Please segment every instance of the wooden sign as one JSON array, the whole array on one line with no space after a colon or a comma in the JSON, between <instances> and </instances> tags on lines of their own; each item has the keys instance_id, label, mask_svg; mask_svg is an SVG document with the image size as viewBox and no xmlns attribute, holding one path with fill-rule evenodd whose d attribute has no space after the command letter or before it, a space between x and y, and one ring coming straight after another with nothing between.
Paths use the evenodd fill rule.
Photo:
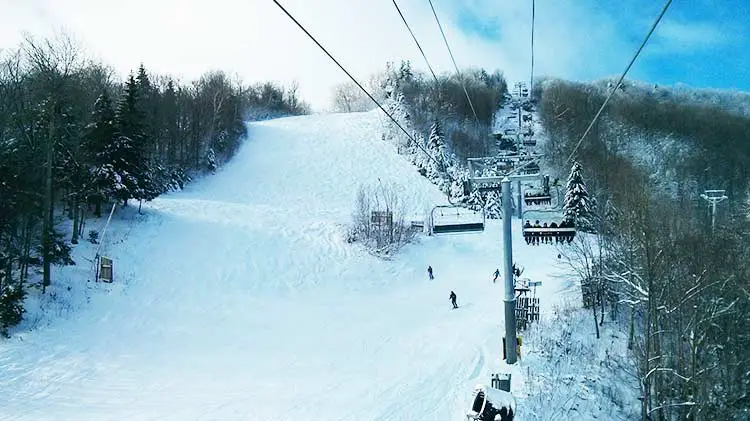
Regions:
<instances>
[{"instance_id":1,"label":"wooden sign","mask_svg":"<svg viewBox=\"0 0 750 421\"><path fill-rule=\"evenodd\" d=\"M100 271L99 278L101 281L110 283L113 282L113 262L110 258L101 256L100 261Z\"/></svg>"}]
</instances>

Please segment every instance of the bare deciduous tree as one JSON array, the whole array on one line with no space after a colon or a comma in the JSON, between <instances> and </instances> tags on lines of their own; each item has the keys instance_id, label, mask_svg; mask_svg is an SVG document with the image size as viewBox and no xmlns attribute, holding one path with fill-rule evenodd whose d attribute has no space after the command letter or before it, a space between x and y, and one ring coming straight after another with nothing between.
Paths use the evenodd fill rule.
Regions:
<instances>
[{"instance_id":1,"label":"bare deciduous tree","mask_svg":"<svg viewBox=\"0 0 750 421\"><path fill-rule=\"evenodd\" d=\"M407 205L399 195L397 186L393 184L384 185L380 182L377 186L371 187L360 186L357 194L352 226L349 231L348 242L360 241L379 255L391 255L414 238L415 231L405 219L407 209Z\"/></svg>"}]
</instances>

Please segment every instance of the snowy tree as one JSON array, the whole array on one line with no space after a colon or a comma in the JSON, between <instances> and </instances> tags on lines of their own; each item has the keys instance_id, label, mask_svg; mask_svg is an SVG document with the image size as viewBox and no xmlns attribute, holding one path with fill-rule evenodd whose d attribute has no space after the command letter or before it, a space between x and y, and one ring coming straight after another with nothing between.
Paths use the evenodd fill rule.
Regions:
<instances>
[{"instance_id":1,"label":"snowy tree","mask_svg":"<svg viewBox=\"0 0 750 421\"><path fill-rule=\"evenodd\" d=\"M205 163L206 167L209 171L213 173L217 168L216 157L213 148L209 148L205 159Z\"/></svg>"},{"instance_id":2,"label":"snowy tree","mask_svg":"<svg viewBox=\"0 0 750 421\"><path fill-rule=\"evenodd\" d=\"M148 169L147 160L148 156L145 146L144 117L139 105L138 96L139 89L134 77L131 74L125 86L124 94L117 109L118 137L114 143L110 155L115 172L119 174L121 183L117 188L117 197L124 202L131 198L143 199L143 188L141 184L146 175Z\"/></svg>"},{"instance_id":3,"label":"snowy tree","mask_svg":"<svg viewBox=\"0 0 750 421\"><path fill-rule=\"evenodd\" d=\"M485 210L487 218L492 219L501 219L502 215L502 211L501 198L500 194L496 191L490 191L487 195L485 205Z\"/></svg>"},{"instance_id":4,"label":"snowy tree","mask_svg":"<svg viewBox=\"0 0 750 421\"><path fill-rule=\"evenodd\" d=\"M415 136L415 138L420 145L414 145L414 155L412 160L417 167L419 172L423 176L427 176L428 166L429 168L430 159L423 150L425 148L425 144L423 136L419 135Z\"/></svg>"},{"instance_id":5,"label":"snowy tree","mask_svg":"<svg viewBox=\"0 0 750 421\"><path fill-rule=\"evenodd\" d=\"M450 191L450 184L447 179L446 168L446 150L443 130L439 121L435 120L430 129L427 147L427 151L431 157L426 166L427 176L431 181L439 186L446 193Z\"/></svg>"},{"instance_id":6,"label":"snowy tree","mask_svg":"<svg viewBox=\"0 0 750 421\"><path fill-rule=\"evenodd\" d=\"M468 174L464 171L455 166L449 168L448 172L451 176L450 195L455 201L461 202L465 202L468 198L465 191L468 180Z\"/></svg>"},{"instance_id":7,"label":"snowy tree","mask_svg":"<svg viewBox=\"0 0 750 421\"><path fill-rule=\"evenodd\" d=\"M117 134L115 114L110 98L105 92L98 97L94 105L94 109L92 113L92 122L87 128L85 138L85 147L87 151L87 158L91 180L91 187L89 193L90 198L95 201L95 213L97 217L101 217L101 207L105 200L110 197L115 188L114 179L110 177L111 173L104 166L110 166L113 159L109 154L112 150L111 146L115 141Z\"/></svg>"},{"instance_id":8,"label":"snowy tree","mask_svg":"<svg viewBox=\"0 0 750 421\"><path fill-rule=\"evenodd\" d=\"M333 110L336 112L361 112L368 111L376 107L375 106L368 96L355 84L352 82L348 81L338 85L334 88L333 99Z\"/></svg>"},{"instance_id":9,"label":"snowy tree","mask_svg":"<svg viewBox=\"0 0 750 421\"><path fill-rule=\"evenodd\" d=\"M446 169L446 148L443 130L439 120L435 120L431 126L428 139L428 151L436 160L432 162L436 166L435 170L438 172L444 172Z\"/></svg>"},{"instance_id":10,"label":"snowy tree","mask_svg":"<svg viewBox=\"0 0 750 421\"><path fill-rule=\"evenodd\" d=\"M564 205L564 220L568 222L574 222L576 226L585 229L591 229L592 225L591 216L592 218L593 203L589 195L581 173L582 169L580 163L575 162L572 168L567 182Z\"/></svg>"},{"instance_id":11,"label":"snowy tree","mask_svg":"<svg viewBox=\"0 0 750 421\"><path fill-rule=\"evenodd\" d=\"M0 283L0 334L5 337L9 337L8 332L8 328L16 325L20 322L25 311L23 304L26 294L25 290L19 285L13 285L6 283ZM3 259L0 259L1 264Z\"/></svg>"},{"instance_id":12,"label":"snowy tree","mask_svg":"<svg viewBox=\"0 0 750 421\"><path fill-rule=\"evenodd\" d=\"M485 201L480 192L476 189L472 189L466 201L467 207L472 210L477 211L483 209L485 204Z\"/></svg>"}]
</instances>

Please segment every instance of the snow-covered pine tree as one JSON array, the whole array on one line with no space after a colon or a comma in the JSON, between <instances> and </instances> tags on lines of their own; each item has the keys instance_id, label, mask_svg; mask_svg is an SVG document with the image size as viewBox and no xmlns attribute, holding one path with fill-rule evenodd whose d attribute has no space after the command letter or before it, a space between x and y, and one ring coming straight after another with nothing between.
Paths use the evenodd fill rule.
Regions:
<instances>
[{"instance_id":1,"label":"snow-covered pine tree","mask_svg":"<svg viewBox=\"0 0 750 421\"><path fill-rule=\"evenodd\" d=\"M162 131L158 120L159 116L159 90L153 85L142 62L139 67L135 78L137 91L137 104L141 114L142 120L142 128L144 135L144 147L148 155L152 154L157 155L158 138Z\"/></svg>"},{"instance_id":2,"label":"snow-covered pine tree","mask_svg":"<svg viewBox=\"0 0 750 421\"><path fill-rule=\"evenodd\" d=\"M440 186L444 184L446 167L445 162L445 144L443 132L439 121L435 120L430 129L427 146L427 150L432 159L430 159L426 166L427 172L427 177L434 183Z\"/></svg>"},{"instance_id":3,"label":"snow-covered pine tree","mask_svg":"<svg viewBox=\"0 0 750 421\"><path fill-rule=\"evenodd\" d=\"M437 170L443 173L446 169L446 145L444 137L444 133L440 121L436 119L431 126L428 141L428 150L437 162Z\"/></svg>"},{"instance_id":4,"label":"snow-covered pine tree","mask_svg":"<svg viewBox=\"0 0 750 421\"><path fill-rule=\"evenodd\" d=\"M425 153L422 149L425 148L425 144L424 139L422 135L417 135L415 138L417 142L419 142L421 147L415 146L415 156L413 161L417 167L419 173L423 176L427 176L427 172L430 159Z\"/></svg>"},{"instance_id":5,"label":"snow-covered pine tree","mask_svg":"<svg viewBox=\"0 0 750 421\"><path fill-rule=\"evenodd\" d=\"M0 334L5 337L9 337L8 332L8 328L17 325L22 319L24 312L23 303L26 293L23 287L17 284L4 283L0 285ZM5 263L1 258L0 263ZM3 268L8 267L3 264ZM0 275L4 275L1 271Z\"/></svg>"},{"instance_id":6,"label":"snow-covered pine tree","mask_svg":"<svg viewBox=\"0 0 750 421\"><path fill-rule=\"evenodd\" d=\"M209 149L205 158L205 163L207 170L211 172L211 173L215 172L218 167L217 165L215 152L214 152L213 148L209 148Z\"/></svg>"},{"instance_id":7,"label":"snow-covered pine tree","mask_svg":"<svg viewBox=\"0 0 750 421\"><path fill-rule=\"evenodd\" d=\"M111 165L113 158L110 154L114 151L111 147L115 142L117 133L115 112L110 98L105 92L100 95L95 102L92 114L92 123L87 126L84 142L85 154L90 176L92 180L89 195L95 202L95 213L97 217L101 217L101 208L103 203L110 198L115 186L109 170L104 166Z\"/></svg>"},{"instance_id":8,"label":"snow-covered pine tree","mask_svg":"<svg viewBox=\"0 0 750 421\"><path fill-rule=\"evenodd\" d=\"M465 192L465 186L468 181L468 175L466 171L461 169L457 166L452 166L448 168L448 172L451 176L450 197L452 197L454 201L464 203L467 199L468 198Z\"/></svg>"},{"instance_id":9,"label":"snow-covered pine tree","mask_svg":"<svg viewBox=\"0 0 750 421\"><path fill-rule=\"evenodd\" d=\"M125 201L131 198L139 199L143 190L140 184L142 178L144 178L147 171L147 153L143 128L144 121L143 116L138 104L138 89L135 79L131 74L125 85L125 91L118 107L116 115L118 136L112 145L113 149L110 154L114 171L120 176L120 185L117 192L118 199Z\"/></svg>"},{"instance_id":10,"label":"snow-covered pine tree","mask_svg":"<svg viewBox=\"0 0 750 421\"><path fill-rule=\"evenodd\" d=\"M480 192L476 189L472 189L470 193L466 202L468 208L475 211L478 211L484 208L485 201Z\"/></svg>"},{"instance_id":11,"label":"snow-covered pine tree","mask_svg":"<svg viewBox=\"0 0 750 421\"><path fill-rule=\"evenodd\" d=\"M591 218L593 214L593 204L587 190L582 175L582 167L579 162L575 162L571 169L566 188L565 199L563 208L564 212L564 220L567 222L574 222L576 226L589 231L592 227Z\"/></svg>"},{"instance_id":12,"label":"snow-covered pine tree","mask_svg":"<svg viewBox=\"0 0 750 421\"><path fill-rule=\"evenodd\" d=\"M502 215L501 197L499 193L493 190L488 193L486 198L485 207L486 217L490 219L501 219Z\"/></svg>"}]
</instances>

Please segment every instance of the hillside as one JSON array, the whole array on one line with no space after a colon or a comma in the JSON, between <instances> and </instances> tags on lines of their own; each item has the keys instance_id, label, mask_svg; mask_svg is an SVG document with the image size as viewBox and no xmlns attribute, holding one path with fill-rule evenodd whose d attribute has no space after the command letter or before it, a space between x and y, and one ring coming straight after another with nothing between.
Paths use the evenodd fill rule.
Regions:
<instances>
[{"instance_id":1,"label":"hillside","mask_svg":"<svg viewBox=\"0 0 750 421\"><path fill-rule=\"evenodd\" d=\"M607 85L550 80L538 85L535 93L544 134L549 140L544 147L546 165L558 174L565 174L575 162L580 163L591 201L588 212L596 242L578 253L584 288L595 293L592 306L610 314L623 332L628 332L642 387L642 413L657 412L667 419L682 419L696 416L712 419L745 419L748 411L750 357L750 339L744 333L750 329L750 286L748 206L750 163L750 118L742 111L747 97L733 92L668 90L629 83L615 94L586 138L581 138L609 92ZM714 215L708 198L720 199Z\"/></svg>"},{"instance_id":2,"label":"hillside","mask_svg":"<svg viewBox=\"0 0 750 421\"><path fill-rule=\"evenodd\" d=\"M79 285L83 268L60 267L51 293L80 307L62 319L47 315L37 329L26 332L27 323L0 346L0 394L8 398L2 411L12 419L323 419L462 419L475 384L484 382L498 369L502 331L502 284L490 281L501 255L500 224L490 223L485 233L423 238L390 260L380 259L344 241L342 225L349 223L358 183L395 182L414 209L422 210L444 201L440 192L389 146L371 139L382 128L377 112L359 114L295 117L250 124L252 136L222 172L145 204L139 222L132 224L130 212L120 212L105 250L115 261L115 284L89 284L82 293ZM529 277L545 282L538 292L546 309L577 294L570 283L556 279L555 248L528 247L518 235L514 240L515 255ZM523 367L515 369L514 388L524 396ZM450 310L449 291L457 291L459 310ZM424 269L434 266L436 279L429 282ZM537 360L533 371L543 373L550 369ZM83 247L73 251L80 258ZM83 293L91 303L81 302Z\"/></svg>"}]
</instances>

